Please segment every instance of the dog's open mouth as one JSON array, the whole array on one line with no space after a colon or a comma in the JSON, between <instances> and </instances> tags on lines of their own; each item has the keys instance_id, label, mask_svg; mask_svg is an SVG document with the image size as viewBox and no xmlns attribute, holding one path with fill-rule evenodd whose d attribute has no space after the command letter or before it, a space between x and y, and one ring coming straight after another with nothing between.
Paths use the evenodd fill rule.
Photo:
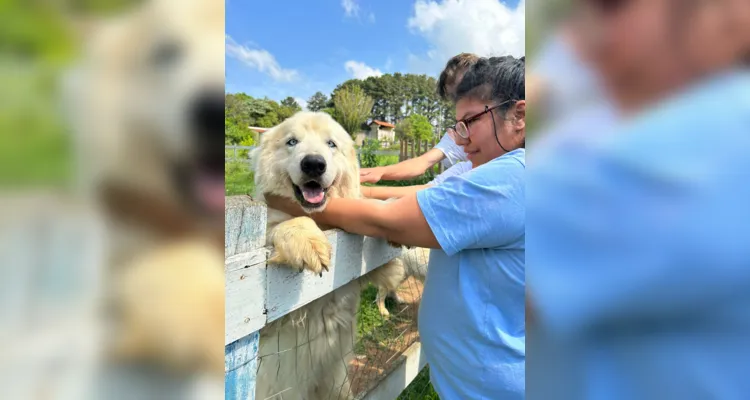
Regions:
<instances>
[{"instance_id":1,"label":"dog's open mouth","mask_svg":"<svg viewBox=\"0 0 750 400\"><path fill-rule=\"evenodd\" d=\"M205 170L197 171L194 180L194 186L195 194L201 204L210 212L218 212L224 210L225 196L225 182L223 174L221 174Z\"/></svg>"},{"instance_id":2,"label":"dog's open mouth","mask_svg":"<svg viewBox=\"0 0 750 400\"><path fill-rule=\"evenodd\" d=\"M293 185L296 198L304 207L311 208L318 208L324 205L326 201L326 196L328 188L323 188L317 181L310 181L300 186L296 185Z\"/></svg>"},{"instance_id":3,"label":"dog's open mouth","mask_svg":"<svg viewBox=\"0 0 750 400\"><path fill-rule=\"evenodd\" d=\"M198 211L212 215L224 212L225 184L223 166L217 161L200 157L192 162L176 165L175 172L175 176L178 189L184 197L184 199Z\"/></svg>"}]
</instances>

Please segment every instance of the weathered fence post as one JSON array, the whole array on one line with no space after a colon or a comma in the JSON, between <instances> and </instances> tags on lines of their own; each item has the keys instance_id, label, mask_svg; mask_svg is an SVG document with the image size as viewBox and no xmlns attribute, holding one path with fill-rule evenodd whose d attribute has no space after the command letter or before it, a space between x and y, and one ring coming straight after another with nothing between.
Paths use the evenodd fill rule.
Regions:
<instances>
[{"instance_id":1,"label":"weathered fence post","mask_svg":"<svg viewBox=\"0 0 750 400\"><path fill-rule=\"evenodd\" d=\"M257 307L257 303L266 301L266 264L267 252L264 246L267 215L265 204L254 202L249 196L234 196L226 198L225 225L225 270L227 291L226 295L225 350L225 400L255 400L255 386L258 362L259 329L266 324L266 315ZM242 296L234 295L240 291L244 292Z\"/></svg>"}]
</instances>

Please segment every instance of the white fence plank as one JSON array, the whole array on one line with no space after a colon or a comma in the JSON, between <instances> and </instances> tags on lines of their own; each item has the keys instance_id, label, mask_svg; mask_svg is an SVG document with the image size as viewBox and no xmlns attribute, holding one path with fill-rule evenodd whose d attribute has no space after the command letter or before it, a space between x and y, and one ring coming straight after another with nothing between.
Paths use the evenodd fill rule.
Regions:
<instances>
[{"instance_id":1,"label":"white fence plank","mask_svg":"<svg viewBox=\"0 0 750 400\"><path fill-rule=\"evenodd\" d=\"M242 253L229 258L226 263L225 339L225 344L231 343L262 328L266 323L267 319L264 306L266 295L266 269L265 264L267 251L264 247L248 253Z\"/></svg>"},{"instance_id":2,"label":"white fence plank","mask_svg":"<svg viewBox=\"0 0 750 400\"><path fill-rule=\"evenodd\" d=\"M402 361L382 380L372 389L365 394L360 396L358 400L385 400L396 399L399 395L414 379L424 367L426 363L421 350L421 342L414 342L400 357Z\"/></svg>"}]
</instances>

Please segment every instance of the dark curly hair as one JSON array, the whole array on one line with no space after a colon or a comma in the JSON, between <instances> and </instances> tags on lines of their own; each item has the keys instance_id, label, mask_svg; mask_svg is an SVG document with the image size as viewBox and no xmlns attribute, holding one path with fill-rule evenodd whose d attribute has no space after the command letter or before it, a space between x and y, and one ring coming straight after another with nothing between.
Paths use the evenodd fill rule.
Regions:
<instances>
[{"instance_id":1,"label":"dark curly hair","mask_svg":"<svg viewBox=\"0 0 750 400\"><path fill-rule=\"evenodd\" d=\"M452 101L455 94L450 91L449 87L455 86L457 78L464 72L473 66L480 58L479 56L469 53L461 53L449 59L439 77L437 87L437 93L441 99L448 101Z\"/></svg>"},{"instance_id":2,"label":"dark curly hair","mask_svg":"<svg viewBox=\"0 0 750 400\"><path fill-rule=\"evenodd\" d=\"M525 100L525 57L516 58L512 56L481 58L467 71L456 90L456 100L467 97L475 98L483 101L500 103L507 102L501 109L506 110L516 102L520 100Z\"/></svg>"}]
</instances>

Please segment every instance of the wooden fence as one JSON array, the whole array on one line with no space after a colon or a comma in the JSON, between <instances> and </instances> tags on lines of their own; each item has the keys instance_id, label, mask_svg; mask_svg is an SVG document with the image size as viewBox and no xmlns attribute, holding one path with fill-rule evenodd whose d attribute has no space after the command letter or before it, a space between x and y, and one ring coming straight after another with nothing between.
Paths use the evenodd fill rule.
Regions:
<instances>
[{"instance_id":1,"label":"wooden fence","mask_svg":"<svg viewBox=\"0 0 750 400\"><path fill-rule=\"evenodd\" d=\"M225 231L226 314L225 342L225 400L255 399L255 385L258 366L259 330L266 325L356 279L401 254L401 250L391 247L383 240L350 234L337 230L325 231L332 246L332 260L328 271L321 277L306 273L301 274L288 268L276 267L267 268L266 262L270 249L265 247L266 213L266 204L255 202L248 196L232 196L226 198ZM395 399L425 365L419 342L415 342L399 356L399 360L384 379L365 393L357 395L357 399L378 400Z\"/></svg>"},{"instance_id":2,"label":"wooden fence","mask_svg":"<svg viewBox=\"0 0 750 400\"><path fill-rule=\"evenodd\" d=\"M420 156L429 150L435 147L437 140L433 139L429 141L400 141L400 146L399 150L380 150L374 151L375 155L386 156L398 156L399 162ZM248 152L254 148L253 146L225 145L225 162L242 162L249 163L250 159L246 156L241 156L243 152ZM439 174L444 171L443 163L439 163L433 167L432 173ZM358 158L360 154L360 150L358 150Z\"/></svg>"}]
</instances>

